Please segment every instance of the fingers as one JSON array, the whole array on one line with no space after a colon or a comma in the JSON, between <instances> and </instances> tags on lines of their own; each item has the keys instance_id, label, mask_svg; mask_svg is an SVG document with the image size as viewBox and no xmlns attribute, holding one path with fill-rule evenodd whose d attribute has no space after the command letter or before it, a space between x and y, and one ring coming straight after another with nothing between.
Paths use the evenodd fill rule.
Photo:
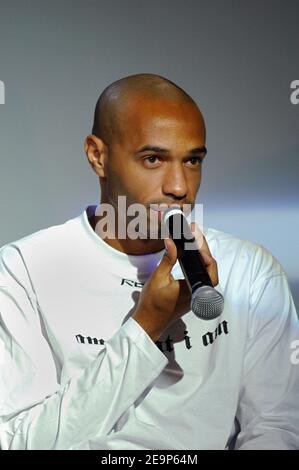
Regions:
<instances>
[{"instance_id":1,"label":"fingers","mask_svg":"<svg viewBox=\"0 0 299 470\"><path fill-rule=\"evenodd\" d=\"M174 265L177 259L177 249L175 244L173 240L169 238L165 238L164 240L165 250L165 255L167 255L172 265Z\"/></svg>"},{"instance_id":2,"label":"fingers","mask_svg":"<svg viewBox=\"0 0 299 470\"><path fill-rule=\"evenodd\" d=\"M165 248L165 252L158 267L158 272L164 276L170 275L172 269L177 259L177 249L175 244L172 239L166 238L164 240Z\"/></svg>"},{"instance_id":3,"label":"fingers","mask_svg":"<svg viewBox=\"0 0 299 470\"><path fill-rule=\"evenodd\" d=\"M199 250L204 262L212 283L214 287L219 283L217 262L213 257L210 250L207 242L203 234L200 230L196 223L190 223L190 228L198 244ZM165 249L165 253L160 263L159 268L159 273L165 276L169 276L173 267L176 262L177 258L177 250L176 246L174 242L171 238L164 238ZM184 288L185 295L188 296L188 291L186 285Z\"/></svg>"},{"instance_id":4,"label":"fingers","mask_svg":"<svg viewBox=\"0 0 299 470\"><path fill-rule=\"evenodd\" d=\"M205 263L206 268L211 279L213 286L215 286L219 283L217 263L215 259L212 255L207 242L203 234L195 222L190 223L190 228L196 240L198 241L199 251Z\"/></svg>"},{"instance_id":5,"label":"fingers","mask_svg":"<svg viewBox=\"0 0 299 470\"><path fill-rule=\"evenodd\" d=\"M180 297L183 303L184 302L187 300L189 301L190 299L191 293L187 283L185 279L178 279L180 292Z\"/></svg>"},{"instance_id":6,"label":"fingers","mask_svg":"<svg viewBox=\"0 0 299 470\"><path fill-rule=\"evenodd\" d=\"M214 287L219 283L218 272L217 262L216 261L212 256L205 252L200 252L205 264L208 273L210 277L212 283Z\"/></svg>"},{"instance_id":7,"label":"fingers","mask_svg":"<svg viewBox=\"0 0 299 470\"><path fill-rule=\"evenodd\" d=\"M198 247L201 252L203 250L212 256L208 245L203 233L195 222L192 222L190 225L191 232L192 232L198 243Z\"/></svg>"}]
</instances>

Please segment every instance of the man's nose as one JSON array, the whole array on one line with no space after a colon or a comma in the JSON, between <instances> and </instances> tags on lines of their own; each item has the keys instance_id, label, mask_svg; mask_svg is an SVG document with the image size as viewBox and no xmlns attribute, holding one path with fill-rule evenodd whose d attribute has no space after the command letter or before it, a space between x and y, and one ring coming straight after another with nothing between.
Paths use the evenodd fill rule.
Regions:
<instances>
[{"instance_id":1,"label":"man's nose","mask_svg":"<svg viewBox=\"0 0 299 470\"><path fill-rule=\"evenodd\" d=\"M184 172L184 169L180 163L171 165L168 169L167 168L163 183L163 194L174 197L176 199L181 199L187 196L187 185L186 176Z\"/></svg>"}]
</instances>

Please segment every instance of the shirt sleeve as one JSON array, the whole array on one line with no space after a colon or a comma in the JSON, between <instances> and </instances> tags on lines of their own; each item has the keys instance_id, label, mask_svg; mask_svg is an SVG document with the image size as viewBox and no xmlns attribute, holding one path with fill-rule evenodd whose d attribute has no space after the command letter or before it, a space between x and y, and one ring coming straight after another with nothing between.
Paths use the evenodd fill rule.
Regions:
<instances>
[{"instance_id":1,"label":"shirt sleeve","mask_svg":"<svg viewBox=\"0 0 299 470\"><path fill-rule=\"evenodd\" d=\"M106 344L97 357L79 373L62 386L58 382L54 358L49 344L44 335L39 315L38 304L22 254L16 247L7 245L0 250L0 445L2 449L69 449L77 446L96 435L109 433L123 413L130 407L150 384L156 379L168 362L165 356L136 321L130 317Z\"/></svg>"},{"instance_id":2,"label":"shirt sleeve","mask_svg":"<svg viewBox=\"0 0 299 470\"><path fill-rule=\"evenodd\" d=\"M238 410L236 416L240 429L235 445L235 449L280 449L288 450L299 449L299 365L292 362L292 343L299 339L298 318L288 283L286 275L277 260L264 248L260 246L253 270L250 298L250 314L248 336Z\"/></svg>"}]
</instances>

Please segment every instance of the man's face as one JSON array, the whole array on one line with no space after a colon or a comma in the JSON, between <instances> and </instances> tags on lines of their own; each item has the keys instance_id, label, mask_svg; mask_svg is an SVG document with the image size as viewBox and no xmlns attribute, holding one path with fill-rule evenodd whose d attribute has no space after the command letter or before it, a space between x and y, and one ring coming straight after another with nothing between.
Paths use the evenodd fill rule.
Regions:
<instances>
[{"instance_id":1,"label":"man's face","mask_svg":"<svg viewBox=\"0 0 299 470\"><path fill-rule=\"evenodd\" d=\"M108 165L105 182L105 202L111 203L117 209L118 196L126 196L127 204L138 203L145 205L149 220L151 216L150 204L189 204L193 206L201 180L201 161L205 155L205 127L203 119L197 107L189 102L175 102L167 100L141 97L134 97L126 104L120 116L120 138L109 146Z\"/></svg>"}]
</instances>

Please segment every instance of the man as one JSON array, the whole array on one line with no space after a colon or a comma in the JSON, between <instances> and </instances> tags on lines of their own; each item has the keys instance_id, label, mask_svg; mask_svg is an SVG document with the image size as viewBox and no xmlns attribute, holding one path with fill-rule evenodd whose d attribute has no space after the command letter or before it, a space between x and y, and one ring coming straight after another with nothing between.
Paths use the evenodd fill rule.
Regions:
<instances>
[{"instance_id":1,"label":"man","mask_svg":"<svg viewBox=\"0 0 299 470\"><path fill-rule=\"evenodd\" d=\"M1 249L0 300L2 351L1 388L1 447L7 449L299 449L298 368L290 362L291 343L299 337L297 316L285 273L275 258L265 248L212 229L206 229L200 250L213 284L225 297L224 311L220 317L209 321L200 320L190 310L190 295L177 261L175 244L171 239L152 238L148 229L139 231L137 238L121 235L119 221L124 222L127 230L131 219L128 213L119 209L119 198L125 196L127 208L138 202L146 211L146 221L161 229L161 215L151 207L194 204L201 180L201 166L206 153L204 120L195 102L181 89L165 78L149 74L139 74L116 81L103 92L97 103L92 134L85 139L85 152L101 184L101 202L98 208L90 206L78 217L6 245ZM113 208L107 228L103 224L105 205ZM201 233L195 223L190 226L199 241Z\"/></svg>"}]
</instances>

